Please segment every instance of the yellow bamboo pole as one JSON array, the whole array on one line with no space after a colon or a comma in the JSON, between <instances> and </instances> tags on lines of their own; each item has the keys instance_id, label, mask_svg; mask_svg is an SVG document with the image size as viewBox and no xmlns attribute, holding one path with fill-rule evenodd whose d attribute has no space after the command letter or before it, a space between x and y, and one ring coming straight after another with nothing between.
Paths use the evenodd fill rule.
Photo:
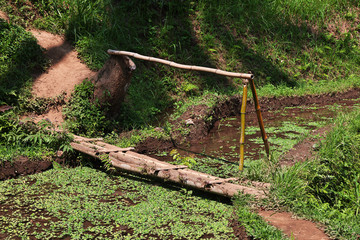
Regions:
<instances>
[{"instance_id":1,"label":"yellow bamboo pole","mask_svg":"<svg viewBox=\"0 0 360 240\"><path fill-rule=\"evenodd\" d=\"M244 153L245 135L245 116L246 112L247 94L247 89L248 81L244 79L242 104L241 109L241 123L240 142L240 153L239 170L241 171L243 170L244 162Z\"/></svg>"},{"instance_id":2,"label":"yellow bamboo pole","mask_svg":"<svg viewBox=\"0 0 360 240\"><path fill-rule=\"evenodd\" d=\"M250 87L252 91L253 98L256 112L262 137L265 147L266 153L268 158L270 158L270 151L269 147L268 138L266 134L262 117L259 103L255 87L255 84L253 79L249 79L250 83Z\"/></svg>"}]
</instances>

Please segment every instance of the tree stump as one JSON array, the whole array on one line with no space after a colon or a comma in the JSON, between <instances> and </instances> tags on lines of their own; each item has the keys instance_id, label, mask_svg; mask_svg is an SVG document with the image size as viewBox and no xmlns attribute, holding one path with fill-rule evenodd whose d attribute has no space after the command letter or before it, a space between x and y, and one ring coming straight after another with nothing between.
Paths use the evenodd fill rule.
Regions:
<instances>
[{"instance_id":1,"label":"tree stump","mask_svg":"<svg viewBox=\"0 0 360 240\"><path fill-rule=\"evenodd\" d=\"M91 79L95 86L94 95L95 99L98 99L100 105L107 108L106 115L114 117L118 115L120 110L121 104L124 100L126 93L131 81L132 72L136 69L136 65L134 63L129 57L125 56L116 56L112 55L109 60L105 63L103 68Z\"/></svg>"}]
</instances>

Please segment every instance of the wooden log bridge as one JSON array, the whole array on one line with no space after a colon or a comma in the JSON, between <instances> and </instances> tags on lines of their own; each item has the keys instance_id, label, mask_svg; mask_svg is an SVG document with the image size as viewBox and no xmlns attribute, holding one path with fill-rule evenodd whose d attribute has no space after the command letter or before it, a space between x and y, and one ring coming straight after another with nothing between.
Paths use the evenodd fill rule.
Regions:
<instances>
[{"instance_id":1,"label":"wooden log bridge","mask_svg":"<svg viewBox=\"0 0 360 240\"><path fill-rule=\"evenodd\" d=\"M116 169L129 172L158 178L175 183L224 196L231 197L238 193L250 194L255 196L257 198L263 198L266 196L264 191L254 188L231 183L229 182L236 179L232 178L226 179L220 178L192 170L186 166L180 165L175 165L165 162L160 161L151 157L133 152L133 148L121 148L102 142L102 139L93 139L81 137L75 135L71 146L76 150L96 158L104 160L104 158L108 157L109 163Z\"/></svg>"}]
</instances>

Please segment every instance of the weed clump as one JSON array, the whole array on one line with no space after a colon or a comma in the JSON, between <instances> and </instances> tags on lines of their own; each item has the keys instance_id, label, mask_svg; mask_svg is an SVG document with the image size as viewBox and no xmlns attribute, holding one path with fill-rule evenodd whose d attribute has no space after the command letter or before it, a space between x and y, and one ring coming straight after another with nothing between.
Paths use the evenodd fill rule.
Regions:
<instances>
[{"instance_id":1,"label":"weed clump","mask_svg":"<svg viewBox=\"0 0 360 240\"><path fill-rule=\"evenodd\" d=\"M41 159L43 160L48 159L54 156L56 151L59 150L66 152L72 151L70 144L71 140L71 136L63 132L56 132L53 125L49 122L45 120L41 121L37 124L30 121L24 122L19 120L19 118L15 112L11 110L0 114L0 161L10 161L19 156L24 156L33 159Z\"/></svg>"},{"instance_id":2,"label":"weed clump","mask_svg":"<svg viewBox=\"0 0 360 240\"><path fill-rule=\"evenodd\" d=\"M111 132L114 122L108 119L105 115L106 110L104 111L98 102L98 100L94 98L94 85L90 80L85 80L82 84L76 85L74 90L69 101L63 110L66 120L66 125L70 132L91 137L94 136L102 135L107 132Z\"/></svg>"}]
</instances>

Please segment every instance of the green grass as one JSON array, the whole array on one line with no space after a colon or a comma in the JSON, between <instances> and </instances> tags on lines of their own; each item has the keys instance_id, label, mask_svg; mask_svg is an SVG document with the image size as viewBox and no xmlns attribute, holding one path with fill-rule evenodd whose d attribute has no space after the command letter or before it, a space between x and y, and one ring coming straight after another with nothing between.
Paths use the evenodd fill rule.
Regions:
<instances>
[{"instance_id":1,"label":"green grass","mask_svg":"<svg viewBox=\"0 0 360 240\"><path fill-rule=\"evenodd\" d=\"M0 61L0 105L5 104L13 105L18 104L18 100L19 96L27 91L31 85L32 81L31 73L36 69L40 70L45 64L45 60L42 54L42 50L39 45L37 45L36 40L32 35L19 26L8 23L1 19L0 20L0 50L1 54Z\"/></svg>"},{"instance_id":2,"label":"green grass","mask_svg":"<svg viewBox=\"0 0 360 240\"><path fill-rule=\"evenodd\" d=\"M359 178L359 136L360 116L356 107L352 113L341 113L335 122L335 127L327 136L320 146L318 158L314 161L296 164L295 166L288 168L276 170L273 175L272 190L272 203L276 206L287 206L293 211L302 216L321 222L327 226L326 232L335 238L344 239L356 239L360 232L359 217L360 185Z\"/></svg>"}]
</instances>

